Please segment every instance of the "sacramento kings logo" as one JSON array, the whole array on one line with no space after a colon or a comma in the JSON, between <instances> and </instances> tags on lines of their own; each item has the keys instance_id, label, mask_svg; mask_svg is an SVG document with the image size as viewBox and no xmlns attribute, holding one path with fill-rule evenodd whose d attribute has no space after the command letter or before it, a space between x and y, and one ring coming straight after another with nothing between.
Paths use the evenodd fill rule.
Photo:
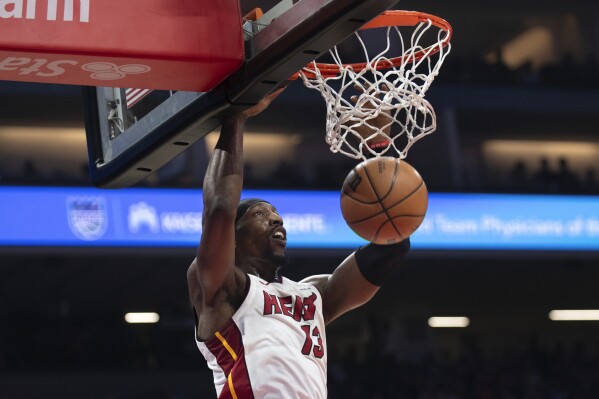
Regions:
<instances>
[{"instance_id":1,"label":"sacramento kings logo","mask_svg":"<svg viewBox=\"0 0 599 399\"><path fill-rule=\"evenodd\" d=\"M79 238L86 241L91 241L96 240L103 236L106 231L108 222L107 217L106 202L103 197L67 197L67 215L69 226L72 232Z\"/></svg>"}]
</instances>

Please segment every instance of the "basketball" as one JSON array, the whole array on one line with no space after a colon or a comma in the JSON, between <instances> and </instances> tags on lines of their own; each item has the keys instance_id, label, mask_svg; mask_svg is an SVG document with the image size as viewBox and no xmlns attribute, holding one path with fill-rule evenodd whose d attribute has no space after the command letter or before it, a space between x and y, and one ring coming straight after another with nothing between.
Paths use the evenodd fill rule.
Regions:
<instances>
[{"instance_id":1,"label":"basketball","mask_svg":"<svg viewBox=\"0 0 599 399\"><path fill-rule=\"evenodd\" d=\"M428 201L428 192L425 184L419 173L405 161L391 157L377 157L360 163L350 172L344 181L341 196L341 208L344 219L352 230L361 237L376 244L391 244L396 243L410 236L421 224L427 211Z\"/></svg>"}]
</instances>

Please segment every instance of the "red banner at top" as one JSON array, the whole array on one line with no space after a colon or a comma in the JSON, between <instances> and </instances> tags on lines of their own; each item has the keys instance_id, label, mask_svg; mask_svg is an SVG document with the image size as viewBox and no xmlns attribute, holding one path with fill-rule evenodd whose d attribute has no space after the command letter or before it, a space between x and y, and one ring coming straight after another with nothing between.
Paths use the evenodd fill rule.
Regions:
<instances>
[{"instance_id":1,"label":"red banner at top","mask_svg":"<svg viewBox=\"0 0 599 399\"><path fill-rule=\"evenodd\" d=\"M0 0L0 80L6 80L83 85L197 91L208 91L240 67L244 58L242 24L238 0L199 1L193 0Z\"/></svg>"}]
</instances>

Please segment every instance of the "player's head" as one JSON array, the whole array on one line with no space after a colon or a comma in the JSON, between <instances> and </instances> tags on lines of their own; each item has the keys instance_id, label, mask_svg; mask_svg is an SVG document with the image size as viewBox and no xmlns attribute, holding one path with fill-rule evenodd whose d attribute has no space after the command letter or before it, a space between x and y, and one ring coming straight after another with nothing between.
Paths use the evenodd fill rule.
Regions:
<instances>
[{"instance_id":1,"label":"player's head","mask_svg":"<svg viewBox=\"0 0 599 399\"><path fill-rule=\"evenodd\" d=\"M283 225L283 220L274 206L268 202L264 200L256 198L249 198L241 201L238 207L235 221L236 235L236 251L243 257L247 257L258 258L269 261L276 267L284 265L286 258L285 252L286 246L286 231Z\"/></svg>"}]
</instances>

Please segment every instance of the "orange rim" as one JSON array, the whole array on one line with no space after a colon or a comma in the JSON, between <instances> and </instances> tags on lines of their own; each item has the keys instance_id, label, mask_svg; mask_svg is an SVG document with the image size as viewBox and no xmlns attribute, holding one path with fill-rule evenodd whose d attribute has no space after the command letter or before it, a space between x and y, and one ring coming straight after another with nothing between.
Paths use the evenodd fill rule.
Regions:
<instances>
[{"instance_id":1,"label":"orange rim","mask_svg":"<svg viewBox=\"0 0 599 399\"><path fill-rule=\"evenodd\" d=\"M420 23L426 23L430 20L432 25L448 33L443 40L417 52L410 56L401 56L378 62L376 66L376 70L380 70L399 66L403 64L418 61L424 57L431 56L435 54L448 45L451 39L453 30L450 24L442 18L421 12L397 10L391 10L383 13L362 27L360 30L389 27L394 26L398 27L405 26L415 26ZM319 63L311 64L305 67L311 69L314 65L320 72L323 77L327 78L336 76L340 73L341 69L338 64ZM359 72L367 67L367 62L359 63L342 64L346 67L351 67L355 72ZM304 69L303 72L308 78L312 79L316 77L315 74ZM288 79L295 80L299 78L299 72Z\"/></svg>"}]
</instances>

